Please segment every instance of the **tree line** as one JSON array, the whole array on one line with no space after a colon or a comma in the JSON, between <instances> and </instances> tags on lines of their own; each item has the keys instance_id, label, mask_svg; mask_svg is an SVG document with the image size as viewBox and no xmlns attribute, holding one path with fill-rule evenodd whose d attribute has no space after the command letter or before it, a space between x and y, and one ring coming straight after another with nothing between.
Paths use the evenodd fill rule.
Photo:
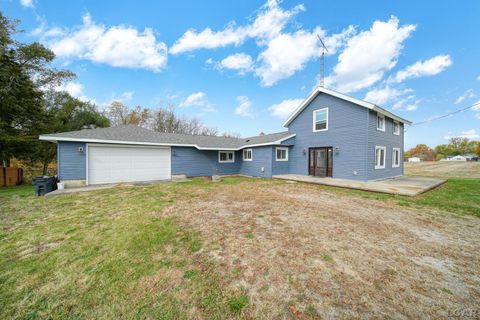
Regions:
<instances>
[{"instance_id":1,"label":"tree line","mask_svg":"<svg viewBox=\"0 0 480 320\"><path fill-rule=\"evenodd\" d=\"M405 152L404 156L405 160L411 157L418 157L425 161L436 161L450 157L458 155L473 154L480 156L480 141L470 140L467 138L453 137L449 139L448 144L442 144L438 145L434 148L431 148L425 144L418 144L414 147Z\"/></svg>"},{"instance_id":2,"label":"tree line","mask_svg":"<svg viewBox=\"0 0 480 320\"><path fill-rule=\"evenodd\" d=\"M57 90L62 84L75 78L75 74L68 70L59 70L51 66L56 54L38 42L27 44L14 39L15 35L22 32L18 27L19 21L8 19L0 10L0 156L3 166L9 166L11 159L18 159L28 166L41 165L41 171L46 175L48 166L56 157L56 148L54 144L37 140L40 134L63 132L95 127L107 127L112 125L133 124L161 132L209 135L219 135L218 129L207 126L198 119L179 116L175 113L175 107L171 106L155 109L151 109L139 106L131 108L118 101L113 102L102 112L95 104L77 99L66 92ZM240 136L234 133L224 133L223 136Z\"/></svg>"}]
</instances>

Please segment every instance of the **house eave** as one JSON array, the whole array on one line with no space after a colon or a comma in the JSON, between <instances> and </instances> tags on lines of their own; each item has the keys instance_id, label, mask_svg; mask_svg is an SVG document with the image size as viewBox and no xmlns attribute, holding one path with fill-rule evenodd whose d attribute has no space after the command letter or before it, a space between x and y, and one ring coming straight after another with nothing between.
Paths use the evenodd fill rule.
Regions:
<instances>
[{"instance_id":1,"label":"house eave","mask_svg":"<svg viewBox=\"0 0 480 320\"><path fill-rule=\"evenodd\" d=\"M376 105L369 102L352 97L333 90L328 89L323 87L317 87L312 92L289 117L284 123L283 127L287 128L290 124L320 93L324 93L338 98L352 103L383 114L397 121L410 125L411 123L410 121L397 116L390 112Z\"/></svg>"},{"instance_id":2,"label":"house eave","mask_svg":"<svg viewBox=\"0 0 480 320\"><path fill-rule=\"evenodd\" d=\"M57 141L72 142L97 143L129 145L161 146L180 147L193 147L199 150L229 151L238 151L247 148L264 146L275 145L279 145L284 141L296 136L296 134L292 134L290 135L272 142L263 143L257 144L247 144L240 147L235 148L229 147L202 147L195 144L162 143L149 142L133 141L117 140L97 139L75 138L57 136L41 135L39 136L39 140L47 141L57 143L59 142Z\"/></svg>"}]
</instances>

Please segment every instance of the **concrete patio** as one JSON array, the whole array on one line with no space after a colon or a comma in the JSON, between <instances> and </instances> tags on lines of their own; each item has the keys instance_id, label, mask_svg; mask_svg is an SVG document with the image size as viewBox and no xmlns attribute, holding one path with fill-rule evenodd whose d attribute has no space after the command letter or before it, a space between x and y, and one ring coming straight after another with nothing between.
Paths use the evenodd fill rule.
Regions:
<instances>
[{"instance_id":1,"label":"concrete patio","mask_svg":"<svg viewBox=\"0 0 480 320\"><path fill-rule=\"evenodd\" d=\"M337 187L376 192L384 193L407 196L416 196L443 184L447 180L422 177L414 177L406 176L366 182L362 181L349 180L345 179L327 178L289 174L285 174L283 175L274 175L273 178L285 180L302 182Z\"/></svg>"}]
</instances>

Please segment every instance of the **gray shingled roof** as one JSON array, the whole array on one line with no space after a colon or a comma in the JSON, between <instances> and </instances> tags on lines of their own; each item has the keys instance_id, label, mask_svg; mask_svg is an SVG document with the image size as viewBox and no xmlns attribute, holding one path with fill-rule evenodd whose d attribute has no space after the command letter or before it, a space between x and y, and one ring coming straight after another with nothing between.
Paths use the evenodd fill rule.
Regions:
<instances>
[{"instance_id":1,"label":"gray shingled roof","mask_svg":"<svg viewBox=\"0 0 480 320\"><path fill-rule=\"evenodd\" d=\"M290 132L282 132L251 137L243 138L231 138L211 136L165 133L156 132L151 130L132 125L123 125L114 127L89 129L67 132L41 135L39 139L50 141L70 141L79 141L94 142L94 140L126 142L152 144L183 145L190 145L197 146L201 149L207 148L218 149L226 148L231 149L240 149L249 145L264 144L274 144L283 139L292 135Z\"/></svg>"}]
</instances>

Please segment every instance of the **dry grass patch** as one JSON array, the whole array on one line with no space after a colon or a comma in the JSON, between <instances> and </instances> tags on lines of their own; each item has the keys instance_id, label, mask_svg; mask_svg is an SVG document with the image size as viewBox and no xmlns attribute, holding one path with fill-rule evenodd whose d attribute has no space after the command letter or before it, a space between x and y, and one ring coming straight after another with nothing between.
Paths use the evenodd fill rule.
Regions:
<instances>
[{"instance_id":1,"label":"dry grass patch","mask_svg":"<svg viewBox=\"0 0 480 320\"><path fill-rule=\"evenodd\" d=\"M406 162L404 165L406 175L421 176L433 177L448 178L463 178L480 179L480 162L466 162L444 161L440 161L436 162L428 162L410 163Z\"/></svg>"},{"instance_id":2,"label":"dry grass patch","mask_svg":"<svg viewBox=\"0 0 480 320\"><path fill-rule=\"evenodd\" d=\"M468 216L458 217L431 210L419 210L397 206L391 203L333 193L314 186L262 180L256 180L231 186L224 185L211 189L196 190L189 199L182 200L166 208L161 215L175 216L184 226L198 230L205 243L201 253L205 259L212 260L218 265L227 288L248 294L252 316L259 318L289 318L386 317L403 318L446 317L462 310L478 312L477 302L480 297L479 240L480 224L478 218Z\"/></svg>"}]
</instances>

